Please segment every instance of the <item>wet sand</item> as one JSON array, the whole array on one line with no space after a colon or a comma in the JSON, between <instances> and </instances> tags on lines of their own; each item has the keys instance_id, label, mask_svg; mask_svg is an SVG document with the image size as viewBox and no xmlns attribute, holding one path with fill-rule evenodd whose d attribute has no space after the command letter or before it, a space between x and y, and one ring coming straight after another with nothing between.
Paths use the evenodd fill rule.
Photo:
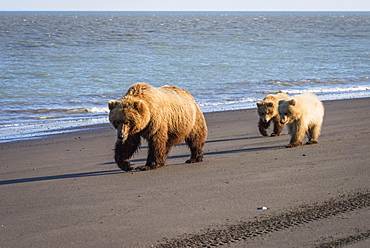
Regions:
<instances>
[{"instance_id":1,"label":"wet sand","mask_svg":"<svg viewBox=\"0 0 370 248\"><path fill-rule=\"evenodd\" d=\"M209 131L203 163L184 164L191 154L184 144L173 149L165 167L153 171L137 172L122 172L116 166L113 159L113 147L115 140L115 131L108 125L99 125L93 130L57 135L41 139L0 144L0 235L0 247L147 247L155 246L170 247L184 245L195 246L224 244L228 247L322 247L326 244L340 240L355 240L344 244L349 244L353 247L369 247L369 206L370 178L369 174L370 120L370 98L324 102L326 114L319 144L290 148L283 147L290 141L285 128L281 137L264 137L259 134L257 126L258 117L255 109L207 113L206 118ZM143 148L131 159L135 167L145 164L147 149L144 141ZM295 213L300 213L307 221L299 219L289 223ZM342 199L346 204L338 213L336 203ZM323 213L313 218L308 212L318 212ZM257 210L264 205L268 210ZM269 229L262 223L271 223ZM249 229L251 236L244 235ZM220 239L214 239L215 232Z\"/></svg>"}]
</instances>

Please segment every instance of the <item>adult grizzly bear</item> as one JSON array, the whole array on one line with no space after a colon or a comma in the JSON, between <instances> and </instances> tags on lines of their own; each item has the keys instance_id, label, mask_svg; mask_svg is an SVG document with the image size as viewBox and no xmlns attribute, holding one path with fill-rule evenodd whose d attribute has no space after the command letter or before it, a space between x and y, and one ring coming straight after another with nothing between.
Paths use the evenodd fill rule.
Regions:
<instances>
[{"instance_id":1,"label":"adult grizzly bear","mask_svg":"<svg viewBox=\"0 0 370 248\"><path fill-rule=\"evenodd\" d=\"M115 101L110 101L108 104L110 110L109 117L110 122L117 130L117 140L115 144L115 160L119 168L125 171L132 170L129 158L137 151L141 144L141 136L148 141L148 157L145 165L137 168L139 170L151 170L163 166L172 147L185 141L191 152L191 158L185 162L190 163L201 162L203 158L203 149L207 134L207 129L204 117L198 106L189 92L183 89L173 86L165 86L158 88L142 83L137 83L129 88L125 96L119 100Z\"/></svg>"}]
</instances>

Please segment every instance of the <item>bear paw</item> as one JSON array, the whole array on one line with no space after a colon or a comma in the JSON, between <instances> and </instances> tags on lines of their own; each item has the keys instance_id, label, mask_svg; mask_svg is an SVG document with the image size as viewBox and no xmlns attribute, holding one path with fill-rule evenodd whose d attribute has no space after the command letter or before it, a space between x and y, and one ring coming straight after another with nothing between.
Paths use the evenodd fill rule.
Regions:
<instances>
[{"instance_id":1,"label":"bear paw","mask_svg":"<svg viewBox=\"0 0 370 248\"><path fill-rule=\"evenodd\" d=\"M271 137L276 137L281 135L277 133L271 133Z\"/></svg>"},{"instance_id":2,"label":"bear paw","mask_svg":"<svg viewBox=\"0 0 370 248\"><path fill-rule=\"evenodd\" d=\"M134 167L132 167L130 162L127 160L126 160L122 162L118 162L117 164L120 169L124 171L129 171L134 170Z\"/></svg>"},{"instance_id":3,"label":"bear paw","mask_svg":"<svg viewBox=\"0 0 370 248\"><path fill-rule=\"evenodd\" d=\"M191 158L185 161L185 163L193 163L202 162L203 161L203 157L199 157L195 158Z\"/></svg>"},{"instance_id":4,"label":"bear paw","mask_svg":"<svg viewBox=\"0 0 370 248\"><path fill-rule=\"evenodd\" d=\"M293 143L288 144L284 147L288 148L297 147L302 145L302 142L295 142Z\"/></svg>"},{"instance_id":5,"label":"bear paw","mask_svg":"<svg viewBox=\"0 0 370 248\"><path fill-rule=\"evenodd\" d=\"M136 168L136 170L141 171L153 170L160 167L164 166L164 164L158 164L154 162L150 163L148 163L144 166L140 166Z\"/></svg>"},{"instance_id":6,"label":"bear paw","mask_svg":"<svg viewBox=\"0 0 370 248\"><path fill-rule=\"evenodd\" d=\"M305 143L308 145L313 144L317 144L319 142L315 141L309 141Z\"/></svg>"},{"instance_id":7,"label":"bear paw","mask_svg":"<svg viewBox=\"0 0 370 248\"><path fill-rule=\"evenodd\" d=\"M147 166L139 166L135 168L137 171L144 171L151 170L151 167Z\"/></svg>"},{"instance_id":8,"label":"bear paw","mask_svg":"<svg viewBox=\"0 0 370 248\"><path fill-rule=\"evenodd\" d=\"M264 136L268 136L268 134L267 130L260 130L261 135Z\"/></svg>"}]
</instances>

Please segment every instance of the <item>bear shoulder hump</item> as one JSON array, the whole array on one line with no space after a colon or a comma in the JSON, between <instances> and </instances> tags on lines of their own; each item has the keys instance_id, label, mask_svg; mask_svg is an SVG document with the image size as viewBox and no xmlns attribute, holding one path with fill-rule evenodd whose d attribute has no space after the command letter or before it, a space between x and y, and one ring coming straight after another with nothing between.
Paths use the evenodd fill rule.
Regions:
<instances>
[{"instance_id":1,"label":"bear shoulder hump","mask_svg":"<svg viewBox=\"0 0 370 248\"><path fill-rule=\"evenodd\" d=\"M150 91L153 87L150 86L150 85L143 83L139 83L132 85L129 89L126 95L134 95L132 96L142 95L146 93L148 91Z\"/></svg>"}]
</instances>

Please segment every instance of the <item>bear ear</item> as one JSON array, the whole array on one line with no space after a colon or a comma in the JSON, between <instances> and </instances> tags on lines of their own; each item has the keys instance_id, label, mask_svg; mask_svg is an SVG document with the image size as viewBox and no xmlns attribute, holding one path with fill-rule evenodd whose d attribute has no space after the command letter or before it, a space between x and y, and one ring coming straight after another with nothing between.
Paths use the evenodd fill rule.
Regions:
<instances>
[{"instance_id":1,"label":"bear ear","mask_svg":"<svg viewBox=\"0 0 370 248\"><path fill-rule=\"evenodd\" d=\"M145 110L145 106L146 107L144 102L140 100L139 101L135 101L133 105L136 110L141 114L143 114Z\"/></svg>"},{"instance_id":2,"label":"bear ear","mask_svg":"<svg viewBox=\"0 0 370 248\"><path fill-rule=\"evenodd\" d=\"M296 100L294 99L293 99L289 101L289 104L293 106L297 105L296 104Z\"/></svg>"},{"instance_id":3,"label":"bear ear","mask_svg":"<svg viewBox=\"0 0 370 248\"><path fill-rule=\"evenodd\" d=\"M255 103L257 104L257 107L263 106L261 105L264 103L260 102Z\"/></svg>"},{"instance_id":4,"label":"bear ear","mask_svg":"<svg viewBox=\"0 0 370 248\"><path fill-rule=\"evenodd\" d=\"M109 101L108 104L109 109L112 110L115 108L118 102L118 101L111 100L113 101Z\"/></svg>"},{"instance_id":5,"label":"bear ear","mask_svg":"<svg viewBox=\"0 0 370 248\"><path fill-rule=\"evenodd\" d=\"M269 102L265 105L267 105L267 107L273 107L274 105L274 103L273 102Z\"/></svg>"}]
</instances>

